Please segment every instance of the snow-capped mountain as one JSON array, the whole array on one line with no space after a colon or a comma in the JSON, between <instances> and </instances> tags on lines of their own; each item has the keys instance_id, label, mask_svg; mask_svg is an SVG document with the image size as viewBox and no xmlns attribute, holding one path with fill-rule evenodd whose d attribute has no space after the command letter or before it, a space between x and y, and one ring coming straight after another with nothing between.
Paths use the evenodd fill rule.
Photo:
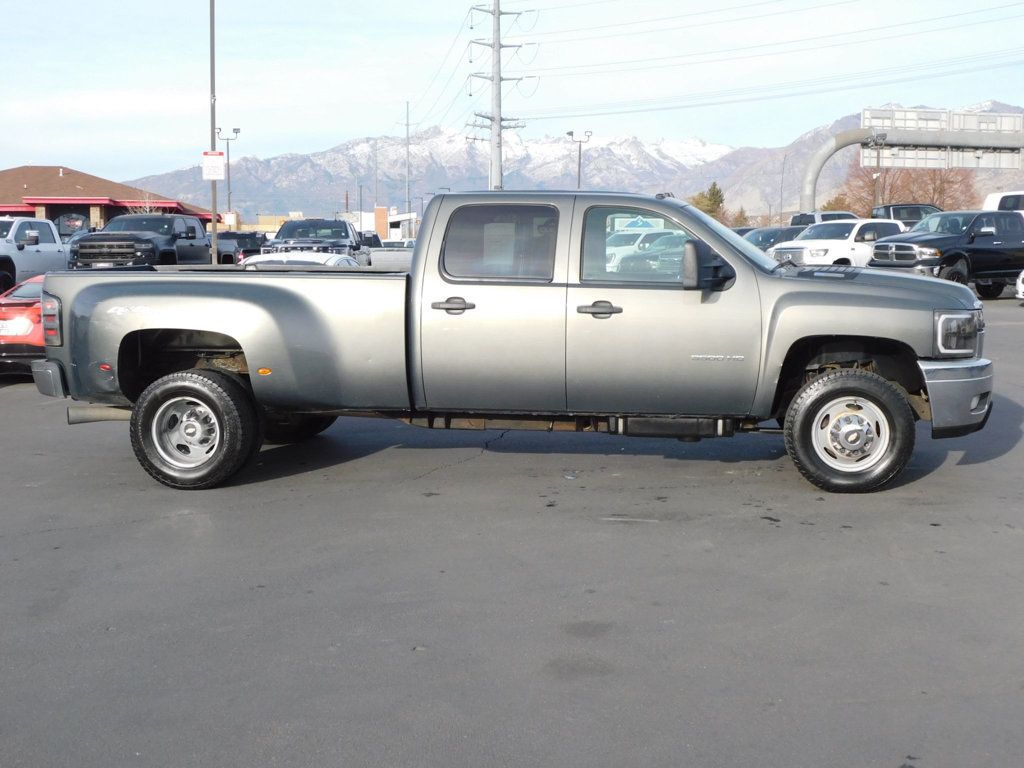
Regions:
<instances>
[{"instance_id":1,"label":"snow-capped mountain","mask_svg":"<svg viewBox=\"0 0 1024 768\"><path fill-rule=\"evenodd\" d=\"M804 170L811 156L833 133L859 126L860 115L852 114L806 132L783 148L734 148L697 139L672 137L650 142L636 137L591 137L583 146L582 188L650 193L670 191L680 197L690 196L716 182L725 193L727 207L754 213L796 209ZM330 215L344 208L347 193L350 210L356 210L361 196L363 210L370 210L374 204L405 207L405 137L386 136L351 140L325 151L305 155L288 154L263 160L247 156L231 164L233 207L250 220L256 212L302 211L307 215ZM488 188L489 143L467 140L463 134L432 128L413 135L410 148L410 197L414 208L438 189L479 190ZM567 135L525 140L513 131L504 135L504 184L507 189L576 189L577 146ZM208 208L209 182L202 182L199 166L129 181L132 185ZM819 200L825 201L841 186L858 149L849 146L827 163L817 184ZM978 191L1024 186L1023 173L982 171L978 175ZM1024 112L1024 108L987 100L963 110L989 112Z\"/></svg>"}]
</instances>

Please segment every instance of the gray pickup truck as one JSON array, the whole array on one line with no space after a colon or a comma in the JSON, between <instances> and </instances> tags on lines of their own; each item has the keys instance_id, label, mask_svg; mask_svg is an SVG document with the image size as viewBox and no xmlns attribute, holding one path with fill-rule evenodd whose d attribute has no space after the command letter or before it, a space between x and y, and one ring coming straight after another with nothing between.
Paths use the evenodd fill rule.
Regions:
<instances>
[{"instance_id":1,"label":"gray pickup truck","mask_svg":"<svg viewBox=\"0 0 1024 768\"><path fill-rule=\"evenodd\" d=\"M258 452L262 441L289 442L313 436L341 415L394 417L425 428L562 430L695 440L758 431L783 432L787 450L803 476L828 491L859 492L881 488L902 472L914 448L916 420L931 420L932 437L954 437L983 428L991 410L993 365L981 356L985 329L980 304L965 286L926 277L850 267L802 267L774 260L694 208L669 197L606 193L490 192L436 196L428 205L409 274L315 268L162 267L49 274L42 306L48 359L32 366L41 393L96 403L69 407L69 422L129 419L131 444L143 468L162 484L185 489L209 488L227 480ZM610 271L607 238L623 228L673 229L679 247L626 258Z\"/></svg>"}]
</instances>

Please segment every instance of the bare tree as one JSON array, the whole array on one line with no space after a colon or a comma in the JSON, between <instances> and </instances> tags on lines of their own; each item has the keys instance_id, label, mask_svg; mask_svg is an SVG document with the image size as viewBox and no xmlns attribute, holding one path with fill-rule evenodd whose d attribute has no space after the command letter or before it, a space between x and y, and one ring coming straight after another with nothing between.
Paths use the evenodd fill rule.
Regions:
<instances>
[{"instance_id":1,"label":"bare tree","mask_svg":"<svg viewBox=\"0 0 1024 768\"><path fill-rule=\"evenodd\" d=\"M880 204L904 203L928 203L945 210L954 210L975 207L978 196L976 189L974 172L969 169L887 169L865 168L860 165L859 158L855 157L850 167L845 183L837 197L845 196L850 210L863 216L869 216L875 201L875 185L878 184Z\"/></svg>"}]
</instances>

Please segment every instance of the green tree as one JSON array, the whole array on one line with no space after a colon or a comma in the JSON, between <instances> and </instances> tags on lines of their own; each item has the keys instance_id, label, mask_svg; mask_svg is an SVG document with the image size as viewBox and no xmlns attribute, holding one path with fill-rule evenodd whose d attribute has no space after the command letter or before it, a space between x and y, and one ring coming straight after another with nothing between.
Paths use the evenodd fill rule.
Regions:
<instances>
[{"instance_id":1,"label":"green tree","mask_svg":"<svg viewBox=\"0 0 1024 768\"><path fill-rule=\"evenodd\" d=\"M742 205L739 210L733 215L731 223L733 227L747 227L752 225L749 217Z\"/></svg>"},{"instance_id":2,"label":"green tree","mask_svg":"<svg viewBox=\"0 0 1024 768\"><path fill-rule=\"evenodd\" d=\"M707 190L700 192L689 198L689 202L702 211L716 218L720 217L724 211L725 197L720 187L713 181Z\"/></svg>"},{"instance_id":3,"label":"green tree","mask_svg":"<svg viewBox=\"0 0 1024 768\"><path fill-rule=\"evenodd\" d=\"M851 210L851 205L847 195L842 192L839 192L827 201L821 208L822 211L847 211Z\"/></svg>"}]
</instances>

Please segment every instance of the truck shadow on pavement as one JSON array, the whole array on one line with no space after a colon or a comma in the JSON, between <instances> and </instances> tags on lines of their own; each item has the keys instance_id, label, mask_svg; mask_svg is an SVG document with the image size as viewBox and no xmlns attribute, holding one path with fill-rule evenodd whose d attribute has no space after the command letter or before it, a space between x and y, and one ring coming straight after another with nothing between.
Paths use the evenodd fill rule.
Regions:
<instances>
[{"instance_id":1,"label":"truck shadow on pavement","mask_svg":"<svg viewBox=\"0 0 1024 768\"><path fill-rule=\"evenodd\" d=\"M30 373L14 372L5 372L0 374L0 389L17 384L32 383L32 377Z\"/></svg>"},{"instance_id":2,"label":"truck shadow on pavement","mask_svg":"<svg viewBox=\"0 0 1024 768\"><path fill-rule=\"evenodd\" d=\"M931 440L930 427L927 423L918 426L918 438L914 453L907 469L892 487L897 487L912 483L930 474L945 464L951 454L961 454L956 463L957 467L981 464L997 459L1011 452L1021 441L1024 436L1024 408L1017 402L999 394L993 394L993 410L986 427L982 430L963 437L938 440Z\"/></svg>"},{"instance_id":3,"label":"truck shadow on pavement","mask_svg":"<svg viewBox=\"0 0 1024 768\"><path fill-rule=\"evenodd\" d=\"M656 457L669 460L711 462L727 464L789 462L781 435L739 435L730 439L706 439L697 444L654 438L621 438L608 434L481 431L446 431L421 429L390 420L340 419L330 430L301 444L265 446L256 460L236 476L230 485L243 485L297 476L363 459L393 449L422 451L426 462L443 465L448 460L439 455L435 461L428 454L448 450L474 450L484 454L525 454L559 456ZM995 394L993 415L984 430L967 436L945 440L932 440L928 423L919 424L916 448L907 469L892 487L904 486L926 477L945 464L950 454L961 453L956 465L982 464L1010 453L1024 438L1024 407L1009 398Z\"/></svg>"}]
</instances>

